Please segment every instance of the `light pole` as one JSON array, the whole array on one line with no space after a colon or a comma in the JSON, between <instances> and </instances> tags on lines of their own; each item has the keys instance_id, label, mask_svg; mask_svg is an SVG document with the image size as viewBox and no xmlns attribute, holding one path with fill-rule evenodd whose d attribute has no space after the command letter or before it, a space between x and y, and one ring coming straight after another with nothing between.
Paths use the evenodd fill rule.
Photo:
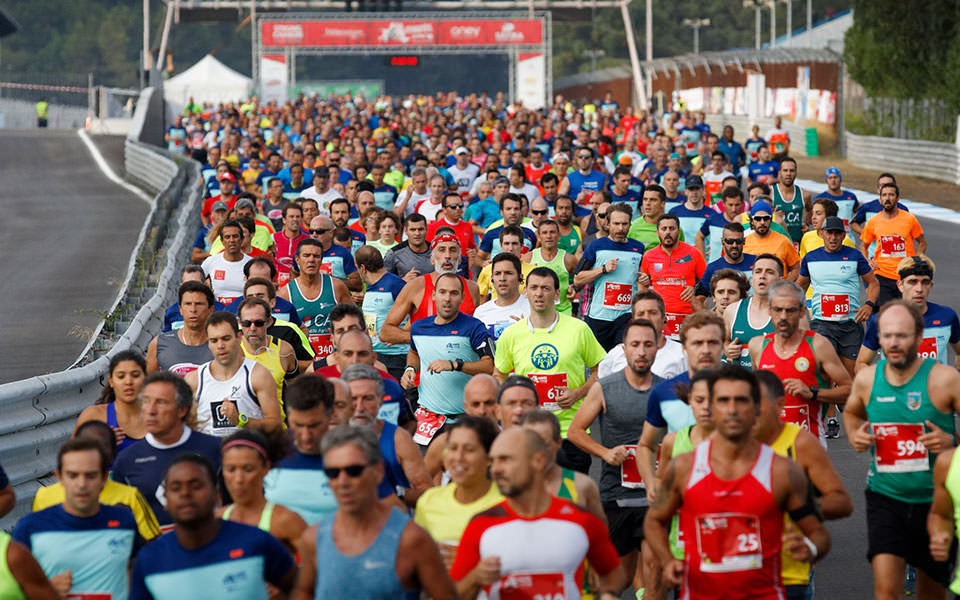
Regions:
<instances>
[{"instance_id":1,"label":"light pole","mask_svg":"<svg viewBox=\"0 0 960 600\"><path fill-rule=\"evenodd\" d=\"M758 51L761 46L761 31L762 15L761 11L763 4L758 0L743 0L743 8L748 9L754 9L755 15L755 47Z\"/></svg>"},{"instance_id":2,"label":"light pole","mask_svg":"<svg viewBox=\"0 0 960 600\"><path fill-rule=\"evenodd\" d=\"M706 27L711 25L711 22L709 18L701 18L693 19L685 18L682 24L693 29L693 54L699 54L699 31L701 27Z\"/></svg>"},{"instance_id":3,"label":"light pole","mask_svg":"<svg viewBox=\"0 0 960 600\"><path fill-rule=\"evenodd\" d=\"M597 58L605 56L605 51L602 49L589 49L585 51L584 50L584 54L591 59L591 72L595 72L597 64Z\"/></svg>"},{"instance_id":4,"label":"light pole","mask_svg":"<svg viewBox=\"0 0 960 600\"><path fill-rule=\"evenodd\" d=\"M768 0L771 15L770 28L770 48L774 48L776 44L776 0Z\"/></svg>"},{"instance_id":5,"label":"light pole","mask_svg":"<svg viewBox=\"0 0 960 600\"><path fill-rule=\"evenodd\" d=\"M782 0L786 5L786 41L788 46L792 38L792 0Z\"/></svg>"}]
</instances>

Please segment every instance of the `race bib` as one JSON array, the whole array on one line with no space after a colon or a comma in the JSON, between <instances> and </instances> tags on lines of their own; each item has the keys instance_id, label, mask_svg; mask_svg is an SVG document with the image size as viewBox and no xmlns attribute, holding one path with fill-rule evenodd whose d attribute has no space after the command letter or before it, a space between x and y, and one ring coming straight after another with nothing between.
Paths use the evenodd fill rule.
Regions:
<instances>
[{"instance_id":1,"label":"race bib","mask_svg":"<svg viewBox=\"0 0 960 600\"><path fill-rule=\"evenodd\" d=\"M627 457L621 465L621 486L627 488L635 489L644 487L642 481L638 468L637 455L637 445L626 445Z\"/></svg>"},{"instance_id":2,"label":"race bib","mask_svg":"<svg viewBox=\"0 0 960 600\"><path fill-rule=\"evenodd\" d=\"M905 238L899 235L887 235L879 237L881 256L895 258L904 258L907 256L906 249L906 243Z\"/></svg>"},{"instance_id":3,"label":"race bib","mask_svg":"<svg viewBox=\"0 0 960 600\"><path fill-rule=\"evenodd\" d=\"M930 358L936 360L938 359L938 346L936 337L923 337L919 345L918 350L919 356L923 358Z\"/></svg>"},{"instance_id":4,"label":"race bib","mask_svg":"<svg viewBox=\"0 0 960 600\"><path fill-rule=\"evenodd\" d=\"M849 295L845 294L821 294L821 313L824 318L849 317L850 309Z\"/></svg>"},{"instance_id":5,"label":"race bib","mask_svg":"<svg viewBox=\"0 0 960 600\"><path fill-rule=\"evenodd\" d=\"M527 375L534 384L537 390L540 406L547 410L555 411L560 410L558 401L562 393L568 382L566 373L541 374L535 373Z\"/></svg>"},{"instance_id":6,"label":"race bib","mask_svg":"<svg viewBox=\"0 0 960 600\"><path fill-rule=\"evenodd\" d=\"M318 359L331 355L334 351L334 347L332 341L332 336L329 334L308 334L309 341Z\"/></svg>"},{"instance_id":7,"label":"race bib","mask_svg":"<svg viewBox=\"0 0 960 600\"><path fill-rule=\"evenodd\" d=\"M633 286L630 284L611 282L604 283L603 306L605 308L621 311L624 310L629 310L633 292Z\"/></svg>"},{"instance_id":8,"label":"race bib","mask_svg":"<svg viewBox=\"0 0 960 600\"><path fill-rule=\"evenodd\" d=\"M518 573L501 577L500 582L499 596L501 600L566 600L566 595L564 578L562 573Z\"/></svg>"},{"instance_id":9,"label":"race bib","mask_svg":"<svg viewBox=\"0 0 960 600\"><path fill-rule=\"evenodd\" d=\"M872 427L875 438L875 465L877 472L896 473L929 471L928 453L926 448L918 438L925 433L923 424L891 423L874 423Z\"/></svg>"},{"instance_id":10,"label":"race bib","mask_svg":"<svg viewBox=\"0 0 960 600\"><path fill-rule=\"evenodd\" d=\"M291 272L282 272L278 273L277 280L277 288L281 287L289 282L291 278Z\"/></svg>"},{"instance_id":11,"label":"race bib","mask_svg":"<svg viewBox=\"0 0 960 600\"><path fill-rule=\"evenodd\" d=\"M222 409L223 401L218 401L210 402L210 411L212 422L212 426L214 429L223 428L230 428L235 427L229 422Z\"/></svg>"},{"instance_id":12,"label":"race bib","mask_svg":"<svg viewBox=\"0 0 960 600\"><path fill-rule=\"evenodd\" d=\"M760 532L760 521L757 516L737 513L719 513L696 516L696 532L700 557L700 570L709 573L725 573L761 569L763 556Z\"/></svg>"},{"instance_id":13,"label":"race bib","mask_svg":"<svg viewBox=\"0 0 960 600\"><path fill-rule=\"evenodd\" d=\"M683 314L667 313L663 330L663 334L667 337L675 339L679 337L680 328L684 319L687 315Z\"/></svg>"},{"instance_id":14,"label":"race bib","mask_svg":"<svg viewBox=\"0 0 960 600\"><path fill-rule=\"evenodd\" d=\"M414 415L417 422L417 429L412 439L417 443L424 446L430 445L429 444L446 421L447 417L419 406Z\"/></svg>"},{"instance_id":15,"label":"race bib","mask_svg":"<svg viewBox=\"0 0 960 600\"><path fill-rule=\"evenodd\" d=\"M802 428L808 432L812 430L810 409L809 405L803 404L795 405L784 406L780 414L780 421L787 423L792 423Z\"/></svg>"},{"instance_id":16,"label":"race bib","mask_svg":"<svg viewBox=\"0 0 960 600\"><path fill-rule=\"evenodd\" d=\"M364 313L364 319L367 333L374 339L377 335L376 325L377 319L377 315L373 313Z\"/></svg>"}]
</instances>

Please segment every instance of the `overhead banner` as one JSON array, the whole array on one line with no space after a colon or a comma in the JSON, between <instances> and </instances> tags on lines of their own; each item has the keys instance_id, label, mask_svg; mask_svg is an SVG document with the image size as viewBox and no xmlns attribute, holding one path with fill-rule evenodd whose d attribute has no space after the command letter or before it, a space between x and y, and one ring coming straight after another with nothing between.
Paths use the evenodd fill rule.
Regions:
<instances>
[{"instance_id":1,"label":"overhead banner","mask_svg":"<svg viewBox=\"0 0 960 600\"><path fill-rule=\"evenodd\" d=\"M525 108L535 110L543 109L546 105L546 95L545 58L543 53L519 53L517 67L517 98Z\"/></svg>"},{"instance_id":2,"label":"overhead banner","mask_svg":"<svg viewBox=\"0 0 960 600\"><path fill-rule=\"evenodd\" d=\"M264 55L261 60L259 73L260 79L260 91L262 102L269 102L276 101L280 103L286 102L288 86L288 71L284 55Z\"/></svg>"},{"instance_id":3,"label":"overhead banner","mask_svg":"<svg viewBox=\"0 0 960 600\"><path fill-rule=\"evenodd\" d=\"M540 19L501 19L449 20L438 19L434 20L394 20L262 21L260 41L265 48L309 47L314 48L356 47L409 47L526 46L543 44L545 39L544 24Z\"/></svg>"}]
</instances>

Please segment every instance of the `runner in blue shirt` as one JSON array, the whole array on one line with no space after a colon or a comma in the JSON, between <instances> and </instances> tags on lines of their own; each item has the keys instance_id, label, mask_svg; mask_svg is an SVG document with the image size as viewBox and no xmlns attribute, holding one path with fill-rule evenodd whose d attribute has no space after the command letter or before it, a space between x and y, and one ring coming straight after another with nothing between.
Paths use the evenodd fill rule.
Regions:
<instances>
[{"instance_id":1,"label":"runner in blue shirt","mask_svg":"<svg viewBox=\"0 0 960 600\"><path fill-rule=\"evenodd\" d=\"M718 141L718 149L727 156L730 167L735 172L746 163L746 155L741 145L734 140L734 128L730 125L725 125L723 129L721 138Z\"/></svg>"},{"instance_id":2,"label":"runner in blue shirt","mask_svg":"<svg viewBox=\"0 0 960 600\"><path fill-rule=\"evenodd\" d=\"M581 193L586 192L590 193L604 190L606 177L602 172L594 170L595 155L593 150L588 147L578 147L575 152L577 170L570 173L561 183L558 193L572 197L576 204L584 205L584 198L581 198Z\"/></svg>"},{"instance_id":3,"label":"runner in blue shirt","mask_svg":"<svg viewBox=\"0 0 960 600\"><path fill-rule=\"evenodd\" d=\"M734 224L740 225L742 221L741 217L743 210L743 194L738 186L728 186L721 192L723 212L718 213L714 211L701 226L696 237L696 245L707 261L715 261L721 256L722 250L721 240L723 232L727 225Z\"/></svg>"},{"instance_id":4,"label":"runner in blue shirt","mask_svg":"<svg viewBox=\"0 0 960 600\"><path fill-rule=\"evenodd\" d=\"M282 543L269 533L255 527L216 517L214 510L217 503L216 474L213 466L202 457L186 453L174 460L166 470L164 481L168 508L175 522L174 532L160 537L142 550L134 564L130 579L130 600L225 600L237 598L266 600L268 596L267 582L278 588L281 594L288 594L294 586L297 570L292 558Z\"/></svg>"},{"instance_id":5,"label":"runner in blue shirt","mask_svg":"<svg viewBox=\"0 0 960 600\"><path fill-rule=\"evenodd\" d=\"M379 333L390 310L405 284L404 280L396 275L386 271L382 257L377 249L368 245L357 251L355 258L362 279L367 285L362 304L366 330L373 342L373 349L390 374L399 380L406 365L406 356L410 347L406 344L388 344L380 340ZM406 318L400 327L406 327L407 322Z\"/></svg>"},{"instance_id":6,"label":"runner in blue shirt","mask_svg":"<svg viewBox=\"0 0 960 600\"><path fill-rule=\"evenodd\" d=\"M748 178L752 184L758 182L769 184L773 183L777 179L779 172L779 163L770 159L770 153L769 148L766 144L762 144L757 147L757 159L748 166Z\"/></svg>"},{"instance_id":7,"label":"runner in blue shirt","mask_svg":"<svg viewBox=\"0 0 960 600\"><path fill-rule=\"evenodd\" d=\"M508 225L520 225L522 221L524 200L519 194L507 193L500 200L500 213L503 220L503 224L488 229L482 237L476 259L482 263L498 255L501 251L499 239L501 230ZM535 233L526 227L520 227L524 235L524 245L531 250L537 245L537 238Z\"/></svg>"},{"instance_id":8,"label":"runner in blue shirt","mask_svg":"<svg viewBox=\"0 0 960 600\"><path fill-rule=\"evenodd\" d=\"M850 222L860 206L856 195L849 191L841 189L842 177L840 170L835 167L829 167L825 173L825 179L828 189L814 197L814 200L821 198L827 198L834 201L837 204L838 212L837 216L841 218L846 226Z\"/></svg>"},{"instance_id":9,"label":"runner in blue shirt","mask_svg":"<svg viewBox=\"0 0 960 600\"><path fill-rule=\"evenodd\" d=\"M728 223L723 227L721 240L722 246L722 255L718 259L708 263L703 275L695 288L695 297L700 297L698 308L705 306L706 300L710 295L710 286L714 274L723 269L732 269L743 272L749 280L749 273L752 269L756 256L744 253L744 232L742 226L738 223Z\"/></svg>"},{"instance_id":10,"label":"runner in blue shirt","mask_svg":"<svg viewBox=\"0 0 960 600\"><path fill-rule=\"evenodd\" d=\"M633 209L639 212L640 206L640 199L643 193L643 186L641 181L639 193L631 188L631 182L633 179L629 166L620 166L615 169L612 178L612 185L609 190L610 202L614 204L622 202L628 204Z\"/></svg>"},{"instance_id":11,"label":"runner in blue shirt","mask_svg":"<svg viewBox=\"0 0 960 600\"><path fill-rule=\"evenodd\" d=\"M717 212L711 208L703 205L704 198L702 182L699 187L690 188L692 178L700 179L699 176L689 176L687 184L687 202L672 209L669 213L677 216L680 222L680 228L686 240L696 240L697 234L703 226L707 219Z\"/></svg>"}]
</instances>

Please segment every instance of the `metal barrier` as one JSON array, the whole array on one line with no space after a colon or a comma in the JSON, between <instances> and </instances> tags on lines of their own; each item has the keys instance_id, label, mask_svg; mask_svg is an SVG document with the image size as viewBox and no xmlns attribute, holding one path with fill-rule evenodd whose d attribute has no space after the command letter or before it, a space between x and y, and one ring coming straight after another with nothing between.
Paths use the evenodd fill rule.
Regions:
<instances>
[{"instance_id":1,"label":"metal barrier","mask_svg":"<svg viewBox=\"0 0 960 600\"><path fill-rule=\"evenodd\" d=\"M846 147L846 157L853 165L879 171L886 171L924 177L960 184L960 145L947 143L858 135L845 131Z\"/></svg>"},{"instance_id":2,"label":"metal barrier","mask_svg":"<svg viewBox=\"0 0 960 600\"><path fill-rule=\"evenodd\" d=\"M193 240L199 228L198 215L203 191L199 163L171 155L162 150L128 138L125 149L125 165L128 176L157 194L142 230L139 243L132 258L123 290L109 316L104 320L85 360L90 362L76 368L0 385L0 460L17 494L17 507L0 522L0 529L10 530L18 517L29 511L34 494L54 469L59 445L71 434L77 415L97 399L103 387L110 357L120 351L133 347L143 349L161 329L164 308L175 301L181 267L189 258Z\"/></svg>"}]
</instances>

